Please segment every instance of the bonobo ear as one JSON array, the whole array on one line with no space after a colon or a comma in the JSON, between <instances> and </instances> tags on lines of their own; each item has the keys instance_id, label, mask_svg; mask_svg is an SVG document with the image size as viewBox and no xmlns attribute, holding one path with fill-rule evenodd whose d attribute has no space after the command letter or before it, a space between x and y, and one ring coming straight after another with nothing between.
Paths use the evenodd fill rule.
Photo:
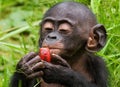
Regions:
<instances>
[{"instance_id":1,"label":"bonobo ear","mask_svg":"<svg viewBox=\"0 0 120 87\"><path fill-rule=\"evenodd\" d=\"M104 46L106 42L107 34L106 36L106 31L103 25L99 24L96 24L98 25L93 26L90 32L90 33L87 44L86 49L86 50L90 52L94 52L99 51L103 46L104 48Z\"/></svg>"}]
</instances>

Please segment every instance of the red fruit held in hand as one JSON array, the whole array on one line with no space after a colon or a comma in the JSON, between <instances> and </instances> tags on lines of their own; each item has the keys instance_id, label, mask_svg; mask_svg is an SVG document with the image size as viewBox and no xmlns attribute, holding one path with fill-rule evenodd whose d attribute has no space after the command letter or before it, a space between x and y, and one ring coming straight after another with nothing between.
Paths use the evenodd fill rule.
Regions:
<instances>
[{"instance_id":1,"label":"red fruit held in hand","mask_svg":"<svg viewBox=\"0 0 120 87\"><path fill-rule=\"evenodd\" d=\"M41 59L46 61L49 62L51 61L50 51L49 48L40 48L40 52L39 55Z\"/></svg>"}]
</instances>

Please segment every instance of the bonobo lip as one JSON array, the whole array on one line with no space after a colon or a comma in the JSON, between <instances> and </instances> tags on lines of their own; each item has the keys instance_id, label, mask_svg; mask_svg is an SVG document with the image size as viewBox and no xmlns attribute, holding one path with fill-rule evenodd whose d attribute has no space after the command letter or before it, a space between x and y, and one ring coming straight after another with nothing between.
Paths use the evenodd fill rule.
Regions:
<instances>
[{"instance_id":1,"label":"bonobo lip","mask_svg":"<svg viewBox=\"0 0 120 87\"><path fill-rule=\"evenodd\" d=\"M58 54L59 55L61 51L60 49L54 48L55 49L51 48L50 51L51 54Z\"/></svg>"},{"instance_id":2,"label":"bonobo lip","mask_svg":"<svg viewBox=\"0 0 120 87\"><path fill-rule=\"evenodd\" d=\"M61 51L61 48L56 47L58 48L54 47L43 46L43 48L49 48L50 52L50 54L58 54L59 55Z\"/></svg>"},{"instance_id":3,"label":"bonobo lip","mask_svg":"<svg viewBox=\"0 0 120 87\"><path fill-rule=\"evenodd\" d=\"M42 48L49 48L50 50L53 49L60 49L58 50L62 49L62 48L49 46L42 46Z\"/></svg>"}]
</instances>

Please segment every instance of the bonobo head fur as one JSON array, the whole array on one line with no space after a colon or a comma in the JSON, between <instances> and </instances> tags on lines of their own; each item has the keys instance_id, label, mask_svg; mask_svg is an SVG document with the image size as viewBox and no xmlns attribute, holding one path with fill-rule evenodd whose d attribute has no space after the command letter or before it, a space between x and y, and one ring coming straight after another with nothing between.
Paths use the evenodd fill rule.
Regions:
<instances>
[{"instance_id":1,"label":"bonobo head fur","mask_svg":"<svg viewBox=\"0 0 120 87\"><path fill-rule=\"evenodd\" d=\"M74 2L64 2L62 3L57 4L50 9L46 12L44 18L49 17L53 17L58 20L61 20L63 18L67 18L71 20L73 23L74 21L74 24L78 27L83 27L81 28L86 27L88 29L89 29L98 23L97 22L95 15L88 9L90 8L88 8L82 4Z\"/></svg>"}]
</instances>

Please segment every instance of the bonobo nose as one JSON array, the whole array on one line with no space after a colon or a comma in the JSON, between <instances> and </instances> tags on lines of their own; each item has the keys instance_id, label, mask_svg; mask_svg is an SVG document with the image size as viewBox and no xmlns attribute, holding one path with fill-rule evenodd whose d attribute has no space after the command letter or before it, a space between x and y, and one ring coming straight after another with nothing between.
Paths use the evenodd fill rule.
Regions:
<instances>
[{"instance_id":1,"label":"bonobo nose","mask_svg":"<svg viewBox=\"0 0 120 87\"><path fill-rule=\"evenodd\" d=\"M55 40L59 39L59 38L56 32L53 32L49 34L48 35L46 38L46 40L52 40L50 41Z\"/></svg>"},{"instance_id":2,"label":"bonobo nose","mask_svg":"<svg viewBox=\"0 0 120 87\"><path fill-rule=\"evenodd\" d=\"M47 38L49 40L56 40L57 38L57 36L55 35L48 35Z\"/></svg>"},{"instance_id":3,"label":"bonobo nose","mask_svg":"<svg viewBox=\"0 0 120 87\"><path fill-rule=\"evenodd\" d=\"M53 32L49 34L48 34L45 40L47 44L54 44L58 41L62 40L62 36L57 32Z\"/></svg>"}]
</instances>

